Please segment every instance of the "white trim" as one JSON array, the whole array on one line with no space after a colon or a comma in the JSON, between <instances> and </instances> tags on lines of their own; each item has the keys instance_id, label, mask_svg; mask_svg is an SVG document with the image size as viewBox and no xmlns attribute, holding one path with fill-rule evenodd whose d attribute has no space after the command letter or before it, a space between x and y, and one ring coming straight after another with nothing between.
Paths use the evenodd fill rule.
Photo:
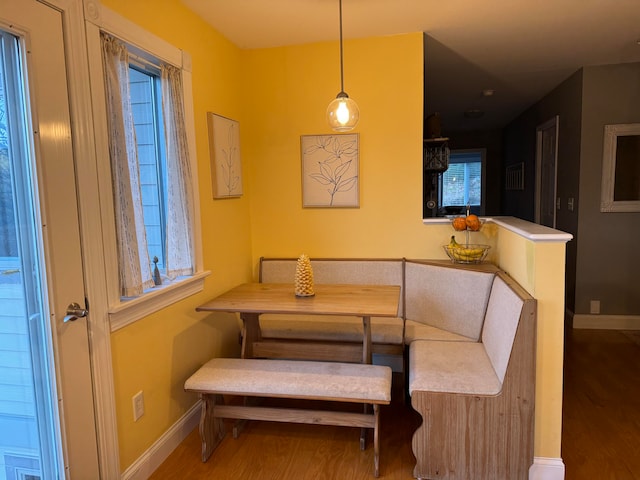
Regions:
<instances>
[{"instance_id":1,"label":"white trim","mask_svg":"<svg viewBox=\"0 0 640 480\"><path fill-rule=\"evenodd\" d=\"M529 240L536 243L545 242L567 242L573 239L573 235L562 231L514 217L503 217L481 217L484 222L492 222ZM448 218L433 218L429 219L423 219L423 224L448 224L452 221Z\"/></svg>"},{"instance_id":2,"label":"white trim","mask_svg":"<svg viewBox=\"0 0 640 480\"><path fill-rule=\"evenodd\" d=\"M191 69L192 65L191 57L189 53L183 51L182 61L183 65L182 75L185 122L189 154L192 164L191 172L192 182L192 191L194 192L193 211L193 243L195 254L195 266L196 272L201 272L204 268L200 207L199 183L198 178L196 137L195 132L195 118L193 98L192 77Z\"/></svg>"},{"instance_id":3,"label":"white trim","mask_svg":"<svg viewBox=\"0 0 640 480\"><path fill-rule=\"evenodd\" d=\"M564 480L565 476L565 466L561 458L534 457L534 462L529 471L529 480Z\"/></svg>"},{"instance_id":4,"label":"white trim","mask_svg":"<svg viewBox=\"0 0 640 480\"><path fill-rule=\"evenodd\" d=\"M542 214L541 210L542 204L542 153L542 144L543 132L551 128L555 128L555 140L554 153L555 157L554 166L554 175L553 198L555 203L557 196L557 181L559 133L559 116L556 115L536 128L536 152L535 150L536 165L535 212L535 223L540 223ZM553 225L553 229L556 226L557 212L554 204Z\"/></svg>"},{"instance_id":5,"label":"white trim","mask_svg":"<svg viewBox=\"0 0 640 480\"><path fill-rule=\"evenodd\" d=\"M85 3L91 4L91 16L85 16L86 21L130 44L154 56L179 68L183 68L183 61L182 52L177 48L163 39L145 30L138 25L106 7L100 5L98 0L89 0Z\"/></svg>"},{"instance_id":6,"label":"white trim","mask_svg":"<svg viewBox=\"0 0 640 480\"><path fill-rule=\"evenodd\" d=\"M198 401L148 449L125 470L120 478L123 480L146 480L166 459L177 447L193 430L199 423L201 407L201 401Z\"/></svg>"},{"instance_id":7,"label":"white trim","mask_svg":"<svg viewBox=\"0 0 640 480\"><path fill-rule=\"evenodd\" d=\"M203 290L204 286L204 280L210 273L208 270L194 275L178 282L169 285L158 287L141 296L125 302L120 303L109 311L110 325L111 332L113 332L187 297Z\"/></svg>"},{"instance_id":8,"label":"white trim","mask_svg":"<svg viewBox=\"0 0 640 480\"><path fill-rule=\"evenodd\" d=\"M615 184L617 152L617 140L619 136L636 136L640 135L640 123L632 124L619 124L605 125L604 130L601 193L601 200L600 211L605 213L612 212L636 212L640 211L640 201L636 200L624 200L626 201L615 200Z\"/></svg>"},{"instance_id":9,"label":"white trim","mask_svg":"<svg viewBox=\"0 0 640 480\"><path fill-rule=\"evenodd\" d=\"M79 204L79 218L82 234L81 241L86 293L90 306L90 314L88 324L93 386L99 461L101 478L116 478L120 475L119 456L112 453L119 450L118 441L113 374L111 354L107 296L102 255L95 253L103 251L96 167L97 162L94 141L93 118L83 13L82 0L47 0L43 2L53 6L62 13L66 48L67 75L70 100L70 110L73 126L72 130L78 193L82 200Z\"/></svg>"},{"instance_id":10,"label":"white trim","mask_svg":"<svg viewBox=\"0 0 640 480\"><path fill-rule=\"evenodd\" d=\"M599 329L622 330L640 330L640 315L605 315L577 314L573 314L573 329Z\"/></svg>"}]
</instances>

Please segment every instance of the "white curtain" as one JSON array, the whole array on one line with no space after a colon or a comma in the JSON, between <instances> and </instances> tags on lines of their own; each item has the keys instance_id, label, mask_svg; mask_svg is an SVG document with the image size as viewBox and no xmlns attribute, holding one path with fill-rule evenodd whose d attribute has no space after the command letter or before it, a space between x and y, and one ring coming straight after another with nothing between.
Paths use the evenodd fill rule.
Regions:
<instances>
[{"instance_id":1,"label":"white curtain","mask_svg":"<svg viewBox=\"0 0 640 480\"><path fill-rule=\"evenodd\" d=\"M166 141L167 188L166 249L166 275L171 279L181 275L190 275L194 273L194 266L192 238L193 196L189 155L186 135L181 71L177 68L169 65L161 65L162 102L164 125Z\"/></svg>"},{"instance_id":2,"label":"white curtain","mask_svg":"<svg viewBox=\"0 0 640 480\"><path fill-rule=\"evenodd\" d=\"M125 44L102 32L101 39L102 43L108 123L110 139L110 152L113 187L121 292L122 296L137 296L142 294L144 289L154 286L147 247L146 233L144 224L142 200L134 125L129 92L129 67L128 54Z\"/></svg>"}]
</instances>

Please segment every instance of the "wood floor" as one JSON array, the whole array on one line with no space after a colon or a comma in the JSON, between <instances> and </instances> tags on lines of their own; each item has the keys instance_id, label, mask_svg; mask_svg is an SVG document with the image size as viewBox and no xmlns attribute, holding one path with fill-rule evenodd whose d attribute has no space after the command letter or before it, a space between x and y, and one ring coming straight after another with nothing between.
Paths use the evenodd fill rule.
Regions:
<instances>
[{"instance_id":1,"label":"wood floor","mask_svg":"<svg viewBox=\"0 0 640 480\"><path fill-rule=\"evenodd\" d=\"M568 332L566 339L565 382L563 417L562 455L566 468L565 480L640 480L640 336L635 344L632 336L612 331L575 330ZM202 463L200 457L200 442L196 428L152 476L153 480L169 479L280 480L285 479L308 480L373 480L373 449L370 435L365 452L359 449L359 430L354 428L257 422L250 422L237 440L232 437L231 430L207 463ZM402 403L401 390L394 386L395 401L381 410L381 452L380 477L389 480L411 479L415 461L411 449L411 436L421 419L409 406Z\"/></svg>"},{"instance_id":2,"label":"wood floor","mask_svg":"<svg viewBox=\"0 0 640 480\"><path fill-rule=\"evenodd\" d=\"M632 335L614 331L573 330L567 333L565 356L562 450L562 456L566 469L566 480L596 479L601 480L640 480L640 331Z\"/></svg>"}]
</instances>

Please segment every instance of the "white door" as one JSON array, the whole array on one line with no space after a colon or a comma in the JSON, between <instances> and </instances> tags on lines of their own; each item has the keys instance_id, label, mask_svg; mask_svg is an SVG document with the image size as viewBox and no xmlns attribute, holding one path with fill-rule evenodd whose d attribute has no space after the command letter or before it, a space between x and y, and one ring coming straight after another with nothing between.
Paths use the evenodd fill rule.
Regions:
<instances>
[{"instance_id":1,"label":"white door","mask_svg":"<svg viewBox=\"0 0 640 480\"><path fill-rule=\"evenodd\" d=\"M537 127L536 158L536 210L535 221L540 224L555 228L556 224L556 213L557 205L560 200L556 198L557 192L557 156L558 134L558 118L557 116Z\"/></svg>"},{"instance_id":2,"label":"white door","mask_svg":"<svg viewBox=\"0 0 640 480\"><path fill-rule=\"evenodd\" d=\"M11 469L4 468L5 478L52 478L99 479L98 457L87 326L88 317L73 319L67 315L68 306L76 302L82 310L86 306L82 263L74 165L61 14L52 8L32 0L0 0L0 26L3 41L2 58L4 86L4 124L0 118L0 153L4 144L3 172L9 171L13 225L5 219L2 235L8 245L13 234L13 254L8 257L15 264L7 270L15 275L12 291L17 298L14 319L18 317L13 342L27 351L22 363L11 363L10 354L0 351L0 369L3 361L23 373L12 377L23 381L22 390L13 397L21 401L27 414L35 417L35 426L21 427L14 421L11 432L0 429L0 442L21 442L16 446L2 446L0 455L20 454L31 459L31 464L11 457ZM0 398L0 411L11 403Z\"/></svg>"}]
</instances>

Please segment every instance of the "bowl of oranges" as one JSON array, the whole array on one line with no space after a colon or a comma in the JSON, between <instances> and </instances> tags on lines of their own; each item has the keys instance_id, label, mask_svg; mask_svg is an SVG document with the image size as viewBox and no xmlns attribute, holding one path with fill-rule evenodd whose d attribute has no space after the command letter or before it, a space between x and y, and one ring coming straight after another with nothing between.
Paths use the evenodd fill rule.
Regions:
<instances>
[{"instance_id":1,"label":"bowl of oranges","mask_svg":"<svg viewBox=\"0 0 640 480\"><path fill-rule=\"evenodd\" d=\"M479 231L482 226L482 222L476 214L470 214L465 216L459 216L452 219L452 225L455 231Z\"/></svg>"}]
</instances>

